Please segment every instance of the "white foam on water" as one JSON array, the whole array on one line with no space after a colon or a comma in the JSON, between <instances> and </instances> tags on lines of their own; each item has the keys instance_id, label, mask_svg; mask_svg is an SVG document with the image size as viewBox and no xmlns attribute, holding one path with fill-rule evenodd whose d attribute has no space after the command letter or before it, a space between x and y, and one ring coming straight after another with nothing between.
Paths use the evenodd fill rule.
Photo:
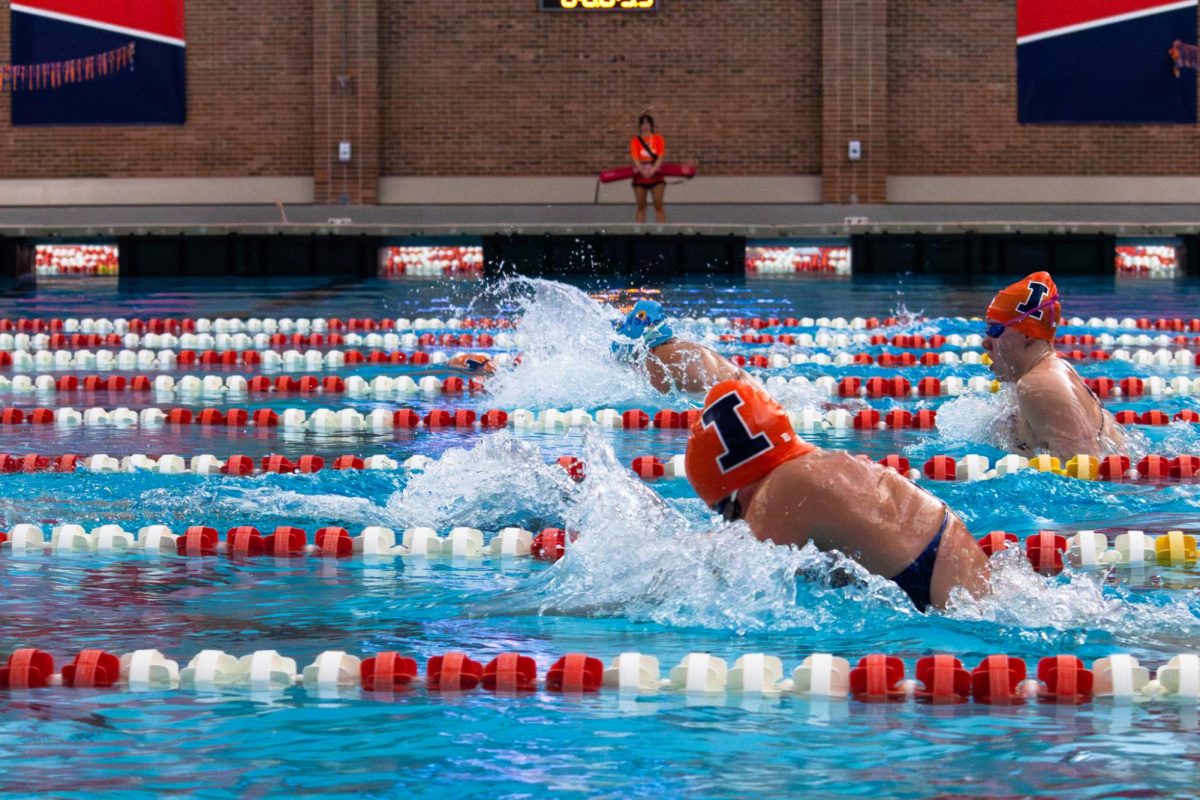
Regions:
<instances>
[{"instance_id":1,"label":"white foam on water","mask_svg":"<svg viewBox=\"0 0 1200 800\"><path fill-rule=\"evenodd\" d=\"M1160 604L1141 599L1125 590L1104 592L1101 572L1069 572L1058 578L1048 578L1035 573L1019 548L1010 548L992 557L991 595L976 599L957 589L953 595L947 614L957 621L983 623L1017 629L1020 637L1032 641L1041 641L1056 633L1107 634L1128 645L1139 645L1164 635L1194 640L1200 633L1200 596L1196 591L1173 593L1168 602Z\"/></svg>"},{"instance_id":2,"label":"white foam on water","mask_svg":"<svg viewBox=\"0 0 1200 800\"><path fill-rule=\"evenodd\" d=\"M397 476L397 489L381 501L332 493L308 494L266 486L232 489L215 501L222 511L303 519L331 519L354 525L380 525L398 528L429 526L443 533L459 525L491 530L532 520L553 522L562 518L570 498L579 489L559 465L545 463L539 448L504 431L483 437L473 448L450 448L424 470L412 474L401 490Z\"/></svg>"},{"instance_id":3,"label":"white foam on water","mask_svg":"<svg viewBox=\"0 0 1200 800\"><path fill-rule=\"evenodd\" d=\"M1131 433L1141 438L1145 451L1172 457L1182 455L1192 455L1200 453L1200 425L1180 421L1171 423L1167 430L1167 434L1157 446L1151 448L1148 438L1142 431L1126 427L1127 438L1132 444Z\"/></svg>"},{"instance_id":4,"label":"white foam on water","mask_svg":"<svg viewBox=\"0 0 1200 800\"><path fill-rule=\"evenodd\" d=\"M946 444L973 443L989 444L1012 453L1016 447L1012 437L1013 421L1018 408L1015 392L1010 386L1003 386L998 393L967 393L946 402L937 409L936 432Z\"/></svg>"},{"instance_id":5,"label":"white foam on water","mask_svg":"<svg viewBox=\"0 0 1200 800\"><path fill-rule=\"evenodd\" d=\"M499 283L491 291L520 318L516 329L523 339L520 364L501 370L486 383L490 404L503 408L592 408L635 405L669 407L678 399L662 395L651 386L643 370L615 359L610 348L614 335L612 323L622 317L616 308L595 301L579 288L544 279L514 278Z\"/></svg>"},{"instance_id":6,"label":"white foam on water","mask_svg":"<svg viewBox=\"0 0 1200 800\"><path fill-rule=\"evenodd\" d=\"M518 591L495 601L495 611L609 615L670 625L724 629L740 632L839 625L837 603L797 604L797 572L829 573L828 559L814 548L783 547L754 539L745 523L724 524L705 511L692 520L621 466L600 430L590 429L584 435L588 478L566 512L565 526L578 534L562 560L532 579ZM901 610L907 602L895 585L853 567L866 582L859 592L859 602ZM699 507L699 501L685 501L685 507Z\"/></svg>"},{"instance_id":7,"label":"white foam on water","mask_svg":"<svg viewBox=\"0 0 1200 800\"><path fill-rule=\"evenodd\" d=\"M936 432L946 446L978 444L987 444L1008 452L1018 452L1018 444L1014 435L1018 404L1015 387L1010 384L1003 384L997 393L967 393L946 402L938 408ZM1124 426L1126 445L1118 449L1123 454L1129 454L1134 463L1149 452L1163 452L1170 455L1195 451L1199 439L1184 422L1172 427L1168 441L1155 447L1145 432L1133 426Z\"/></svg>"}]
</instances>

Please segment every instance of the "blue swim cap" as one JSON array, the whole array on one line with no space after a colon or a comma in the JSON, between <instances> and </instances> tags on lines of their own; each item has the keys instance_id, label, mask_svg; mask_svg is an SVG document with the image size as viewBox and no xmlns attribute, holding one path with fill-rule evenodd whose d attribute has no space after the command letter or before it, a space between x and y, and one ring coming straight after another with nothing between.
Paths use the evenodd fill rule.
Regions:
<instances>
[{"instance_id":1,"label":"blue swim cap","mask_svg":"<svg viewBox=\"0 0 1200 800\"><path fill-rule=\"evenodd\" d=\"M623 322L615 325L618 336L631 340L643 340L647 350L666 343L673 338L673 332L667 323L665 312L661 304L652 300L641 300L636 303ZM618 341L613 343L613 352L618 355L628 355L623 352L627 347L631 350L631 346Z\"/></svg>"}]
</instances>

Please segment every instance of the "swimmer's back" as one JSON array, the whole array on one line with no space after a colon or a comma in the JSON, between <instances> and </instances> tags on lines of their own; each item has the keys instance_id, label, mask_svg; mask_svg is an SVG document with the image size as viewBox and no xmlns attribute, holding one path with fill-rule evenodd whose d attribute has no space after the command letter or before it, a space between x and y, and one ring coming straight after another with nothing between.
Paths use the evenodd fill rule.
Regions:
<instances>
[{"instance_id":1,"label":"swimmer's back","mask_svg":"<svg viewBox=\"0 0 1200 800\"><path fill-rule=\"evenodd\" d=\"M1126 443L1123 430L1071 366L1059 358L1052 357L1038 364L1018 381L1017 389L1022 411L1018 418L1016 428L1018 443L1026 452L1047 452L1062 458L1083 454L1100 456L1125 452Z\"/></svg>"},{"instance_id":2,"label":"swimmer's back","mask_svg":"<svg viewBox=\"0 0 1200 800\"><path fill-rule=\"evenodd\" d=\"M743 377L742 371L730 361L709 348L695 343L674 339L653 349L645 359L648 376L655 389L662 392L676 390L691 393L703 393L716 384L726 380L737 380Z\"/></svg>"}]
</instances>

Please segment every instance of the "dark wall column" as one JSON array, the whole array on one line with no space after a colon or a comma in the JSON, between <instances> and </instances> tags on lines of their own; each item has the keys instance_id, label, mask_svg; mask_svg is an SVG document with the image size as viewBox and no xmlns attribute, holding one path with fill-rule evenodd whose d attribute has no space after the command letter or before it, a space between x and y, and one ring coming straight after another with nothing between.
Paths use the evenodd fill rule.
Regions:
<instances>
[{"instance_id":1,"label":"dark wall column","mask_svg":"<svg viewBox=\"0 0 1200 800\"><path fill-rule=\"evenodd\" d=\"M35 260L35 244L28 238L0 236L0 289L6 290L32 288L36 285Z\"/></svg>"}]
</instances>

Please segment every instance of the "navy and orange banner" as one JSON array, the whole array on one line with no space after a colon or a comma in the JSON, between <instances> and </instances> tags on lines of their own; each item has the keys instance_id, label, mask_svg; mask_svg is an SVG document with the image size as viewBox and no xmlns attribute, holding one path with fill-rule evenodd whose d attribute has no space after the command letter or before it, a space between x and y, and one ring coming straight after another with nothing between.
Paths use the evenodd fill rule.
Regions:
<instances>
[{"instance_id":1,"label":"navy and orange banner","mask_svg":"<svg viewBox=\"0 0 1200 800\"><path fill-rule=\"evenodd\" d=\"M104 125L183 124L186 119L184 0L23 0L11 3L11 66L0 75L11 95L12 125Z\"/></svg>"},{"instance_id":2,"label":"navy and orange banner","mask_svg":"<svg viewBox=\"0 0 1200 800\"><path fill-rule=\"evenodd\" d=\"M1100 123L1195 123L1197 119L1197 86L1194 72L1177 76L1171 50L1177 44L1195 47L1197 38L1197 0L1017 0L1017 24L1018 122L1079 124Z\"/></svg>"}]
</instances>

